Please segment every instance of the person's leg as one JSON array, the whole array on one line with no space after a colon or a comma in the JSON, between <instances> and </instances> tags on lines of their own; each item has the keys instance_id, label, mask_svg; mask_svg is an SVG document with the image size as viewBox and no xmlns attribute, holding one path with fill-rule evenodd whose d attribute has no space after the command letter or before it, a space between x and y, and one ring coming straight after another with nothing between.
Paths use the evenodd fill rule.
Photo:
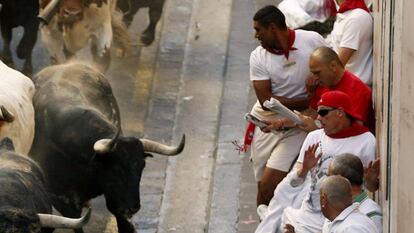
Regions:
<instances>
[{"instance_id":1,"label":"person's leg","mask_svg":"<svg viewBox=\"0 0 414 233\"><path fill-rule=\"evenodd\" d=\"M275 190L277 186L283 179L287 175L293 164L296 160L300 150L302 144L307 134L298 129L293 129L282 133L278 142L274 148L267 162L260 180L258 196L257 200L258 204L264 204L268 205L273 196Z\"/></svg>"},{"instance_id":2,"label":"person's leg","mask_svg":"<svg viewBox=\"0 0 414 233\"><path fill-rule=\"evenodd\" d=\"M257 205L258 207L261 203L262 204L268 205L273 196L274 191L277 186L283 179L287 174L287 172L274 169L267 167L265 167L261 180L258 183Z\"/></svg>"}]
</instances>

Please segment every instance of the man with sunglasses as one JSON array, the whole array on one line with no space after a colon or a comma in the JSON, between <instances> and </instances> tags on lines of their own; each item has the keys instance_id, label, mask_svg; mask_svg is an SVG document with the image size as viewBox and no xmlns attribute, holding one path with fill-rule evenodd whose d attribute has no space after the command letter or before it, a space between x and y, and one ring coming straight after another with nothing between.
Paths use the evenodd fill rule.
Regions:
<instances>
[{"instance_id":1,"label":"man with sunglasses","mask_svg":"<svg viewBox=\"0 0 414 233\"><path fill-rule=\"evenodd\" d=\"M309 66L310 72L314 75L307 79L306 87L308 92L312 97L309 104L308 114L307 116L299 114L304 124L297 126L303 130L309 132L318 129L314 121L317 116L316 111L318 102L323 94L328 91L338 90L347 94L351 97L354 110L361 117L356 121L367 127L373 132L375 127L374 114L372 103L372 92L370 88L352 73L346 70L335 51L327 47L318 47L311 55L309 59ZM278 129L282 126L291 126L294 124L286 119L281 123L279 119L267 122L270 125L262 130L269 133L271 130Z\"/></svg>"},{"instance_id":2,"label":"man with sunglasses","mask_svg":"<svg viewBox=\"0 0 414 233\"><path fill-rule=\"evenodd\" d=\"M289 174L278 186L275 190L274 195L264 219L257 228L256 233L275 232L283 232L283 227L287 224L293 225L297 232L320 232L325 219L321 211L319 200L319 189L320 183L326 175L327 169L332 159L337 155L348 153L356 154L361 160L365 167L375 159L375 137L366 127L356 122L362 118L354 109L350 98L346 93L339 91L329 91L323 94L318 104L318 120L321 122L322 128L311 132L307 136L302 146L300 154L294 169ZM313 154L318 156L309 156Z\"/></svg>"}]
</instances>

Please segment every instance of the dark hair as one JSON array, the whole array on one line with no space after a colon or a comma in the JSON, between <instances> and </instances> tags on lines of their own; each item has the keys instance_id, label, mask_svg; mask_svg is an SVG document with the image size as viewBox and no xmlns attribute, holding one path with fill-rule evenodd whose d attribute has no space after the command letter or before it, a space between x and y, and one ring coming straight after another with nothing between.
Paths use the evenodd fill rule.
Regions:
<instances>
[{"instance_id":1,"label":"dark hair","mask_svg":"<svg viewBox=\"0 0 414 233\"><path fill-rule=\"evenodd\" d=\"M362 185L363 183L364 170L363 165L359 157L356 156L352 154L346 153L335 157L330 166L331 166L331 171L334 175L338 175L342 176L346 178L350 181L351 185Z\"/></svg>"},{"instance_id":2,"label":"dark hair","mask_svg":"<svg viewBox=\"0 0 414 233\"><path fill-rule=\"evenodd\" d=\"M261 26L267 27L272 23L274 23L278 28L283 29L287 29L287 27L285 21L285 17L283 13L276 7L272 5L267 5L257 11L253 18L253 20L258 22Z\"/></svg>"}]
</instances>

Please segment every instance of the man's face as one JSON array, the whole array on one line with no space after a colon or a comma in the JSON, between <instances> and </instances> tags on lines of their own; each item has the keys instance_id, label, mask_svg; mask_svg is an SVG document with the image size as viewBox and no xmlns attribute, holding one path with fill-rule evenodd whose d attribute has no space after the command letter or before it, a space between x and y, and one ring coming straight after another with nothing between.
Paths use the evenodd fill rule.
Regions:
<instances>
[{"instance_id":1,"label":"man's face","mask_svg":"<svg viewBox=\"0 0 414 233\"><path fill-rule=\"evenodd\" d=\"M256 40L257 38L261 44L264 48L275 48L279 47L279 42L276 36L278 32L276 27L275 25L271 23L268 27L265 27L258 22L259 21L254 21L255 36Z\"/></svg>"},{"instance_id":2,"label":"man's face","mask_svg":"<svg viewBox=\"0 0 414 233\"><path fill-rule=\"evenodd\" d=\"M337 133L339 124L340 124L338 112L342 110L326 106L321 105L319 106L318 107L318 114L317 118L321 123L321 125L324 130L325 134L330 135L336 133Z\"/></svg>"},{"instance_id":3,"label":"man's face","mask_svg":"<svg viewBox=\"0 0 414 233\"><path fill-rule=\"evenodd\" d=\"M326 194L324 193L323 189L320 189L320 202L321 210L322 214L326 217L328 216L327 213L327 208L326 208L328 203L327 202Z\"/></svg>"},{"instance_id":4,"label":"man's face","mask_svg":"<svg viewBox=\"0 0 414 233\"><path fill-rule=\"evenodd\" d=\"M329 65L323 64L323 63L319 61L319 59L312 56L311 55L309 62L309 68L311 73L316 77L319 82L320 85L328 87L333 86L333 82L335 78L335 74Z\"/></svg>"}]
</instances>

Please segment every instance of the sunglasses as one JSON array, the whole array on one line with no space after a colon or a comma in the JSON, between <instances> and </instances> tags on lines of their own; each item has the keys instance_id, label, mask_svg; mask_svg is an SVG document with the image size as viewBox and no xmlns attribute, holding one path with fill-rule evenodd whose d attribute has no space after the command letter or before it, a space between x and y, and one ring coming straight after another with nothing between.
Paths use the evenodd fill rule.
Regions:
<instances>
[{"instance_id":1,"label":"sunglasses","mask_svg":"<svg viewBox=\"0 0 414 233\"><path fill-rule=\"evenodd\" d=\"M321 109L317 111L318 115L322 117L326 116L330 111L336 110L336 108L332 108L330 109Z\"/></svg>"}]
</instances>

